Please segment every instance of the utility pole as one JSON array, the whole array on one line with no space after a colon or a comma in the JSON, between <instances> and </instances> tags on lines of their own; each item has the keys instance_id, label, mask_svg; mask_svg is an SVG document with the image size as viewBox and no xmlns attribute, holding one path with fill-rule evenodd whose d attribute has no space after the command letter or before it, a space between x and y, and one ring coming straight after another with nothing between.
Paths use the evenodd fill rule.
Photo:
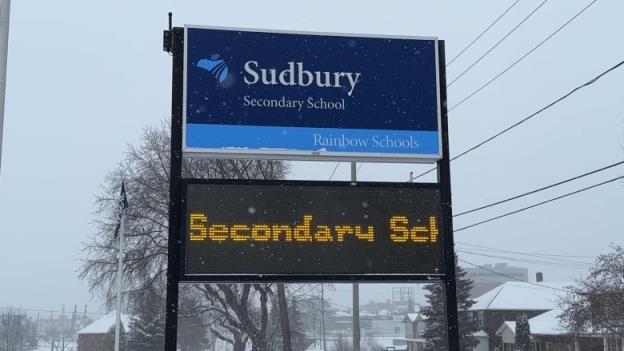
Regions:
<instances>
[{"instance_id":1,"label":"utility pole","mask_svg":"<svg viewBox=\"0 0 624 351\"><path fill-rule=\"evenodd\" d=\"M70 333L73 340L74 335L76 331L76 325L77 309L77 305L74 305L71 322Z\"/></svg>"},{"instance_id":2,"label":"utility pole","mask_svg":"<svg viewBox=\"0 0 624 351\"><path fill-rule=\"evenodd\" d=\"M51 347L51 351L54 351L54 344L56 333L57 326L56 325L53 318L54 314L54 312L52 311L50 311L50 321L49 325L51 329L50 328L51 334L51 341L50 343Z\"/></svg>"},{"instance_id":3,"label":"utility pole","mask_svg":"<svg viewBox=\"0 0 624 351\"><path fill-rule=\"evenodd\" d=\"M10 14L10 0L1 0L0 15L0 171L1 171L3 132L4 110L5 105L6 85L7 70L8 48Z\"/></svg>"},{"instance_id":4,"label":"utility pole","mask_svg":"<svg viewBox=\"0 0 624 351\"><path fill-rule=\"evenodd\" d=\"M353 314L352 318L353 322L352 324L353 330L353 351L360 351L360 331L359 308L359 283L353 283L353 303ZM353 161L351 164L351 182L357 182L357 164Z\"/></svg>"},{"instance_id":5,"label":"utility pole","mask_svg":"<svg viewBox=\"0 0 624 351\"><path fill-rule=\"evenodd\" d=\"M63 303L62 307L62 311L60 320L61 326L61 350L64 351L65 345L66 324L65 307L65 306Z\"/></svg>"},{"instance_id":6,"label":"utility pole","mask_svg":"<svg viewBox=\"0 0 624 351\"><path fill-rule=\"evenodd\" d=\"M359 308L359 283L353 283L353 317L352 315L353 323L353 351L360 351L360 331Z\"/></svg>"},{"instance_id":7,"label":"utility pole","mask_svg":"<svg viewBox=\"0 0 624 351\"><path fill-rule=\"evenodd\" d=\"M321 323L322 351L326 351L326 338L325 319L324 298L324 285L325 284L321 283Z\"/></svg>"},{"instance_id":8,"label":"utility pole","mask_svg":"<svg viewBox=\"0 0 624 351\"><path fill-rule=\"evenodd\" d=\"M41 334L40 333L40 312L37 312L37 317L36 328L37 334ZM37 335L38 338L39 335Z\"/></svg>"}]
</instances>

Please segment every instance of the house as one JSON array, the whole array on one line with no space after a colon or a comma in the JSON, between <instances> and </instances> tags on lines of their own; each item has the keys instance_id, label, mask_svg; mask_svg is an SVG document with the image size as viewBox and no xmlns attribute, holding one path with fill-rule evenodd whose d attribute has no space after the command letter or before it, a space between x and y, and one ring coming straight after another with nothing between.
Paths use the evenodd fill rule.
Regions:
<instances>
[{"instance_id":1,"label":"house","mask_svg":"<svg viewBox=\"0 0 624 351\"><path fill-rule=\"evenodd\" d=\"M529 319L529 323L532 347L534 351L602 351L621 350L621 342L616 339L611 340L599 335L572 335L560 325L559 316L562 312L557 308ZM501 339L503 346L500 351L514 350L515 342L516 323L513 321L506 321L501 326L497 332L497 334Z\"/></svg>"},{"instance_id":2,"label":"house","mask_svg":"<svg viewBox=\"0 0 624 351\"><path fill-rule=\"evenodd\" d=\"M488 351L489 349L489 336L485 331L481 330L478 331L474 333L473 332L473 337L477 340L477 344L473 349L473 351Z\"/></svg>"},{"instance_id":3,"label":"house","mask_svg":"<svg viewBox=\"0 0 624 351\"><path fill-rule=\"evenodd\" d=\"M476 298L471 310L472 315L477 321L483 333L477 338L480 342L478 349L482 350L493 351L497 348L502 351L502 345L501 338L497 333L503 324L508 321L515 321L517 317L524 314L529 318L533 318L557 308L557 292L572 284L567 282L559 283L541 283L537 284L528 282L507 282Z\"/></svg>"},{"instance_id":4,"label":"house","mask_svg":"<svg viewBox=\"0 0 624 351\"><path fill-rule=\"evenodd\" d=\"M77 351L108 351L110 347L112 335L110 330L114 330L116 322L116 312L113 311L98 319L77 332L78 336ZM121 325L127 332L130 318L129 315L121 314Z\"/></svg>"},{"instance_id":5,"label":"house","mask_svg":"<svg viewBox=\"0 0 624 351\"><path fill-rule=\"evenodd\" d=\"M405 340L407 347L406 351L417 351L424 350L426 342L424 335L426 327L426 321L421 313L407 313L403 321L405 325ZM483 331L479 331L473 334L473 335L479 342L478 346L473 351L488 351L487 344L488 335Z\"/></svg>"},{"instance_id":6,"label":"house","mask_svg":"<svg viewBox=\"0 0 624 351\"><path fill-rule=\"evenodd\" d=\"M403 320L405 333L405 338L407 345L407 351L416 351L423 350L425 345L424 332L426 327L426 323L424 317L419 313L409 313L405 315Z\"/></svg>"}]
</instances>

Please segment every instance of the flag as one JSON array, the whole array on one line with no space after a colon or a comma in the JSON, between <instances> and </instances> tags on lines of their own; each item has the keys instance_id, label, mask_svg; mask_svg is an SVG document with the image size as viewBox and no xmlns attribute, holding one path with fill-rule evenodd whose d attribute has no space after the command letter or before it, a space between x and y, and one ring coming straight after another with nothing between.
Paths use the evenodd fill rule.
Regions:
<instances>
[{"instance_id":1,"label":"flag","mask_svg":"<svg viewBox=\"0 0 624 351\"><path fill-rule=\"evenodd\" d=\"M125 185L123 181L122 182L120 194L118 198L117 217L117 223L114 235L114 238L118 238L119 232L121 226L121 222L123 218L124 211L128 208L128 204L125 189Z\"/></svg>"}]
</instances>

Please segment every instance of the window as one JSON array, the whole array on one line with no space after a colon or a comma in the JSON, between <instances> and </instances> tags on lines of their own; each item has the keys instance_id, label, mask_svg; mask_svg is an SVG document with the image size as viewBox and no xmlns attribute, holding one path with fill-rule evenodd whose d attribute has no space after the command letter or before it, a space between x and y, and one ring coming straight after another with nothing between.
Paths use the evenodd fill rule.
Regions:
<instances>
[{"instance_id":1,"label":"window","mask_svg":"<svg viewBox=\"0 0 624 351\"><path fill-rule=\"evenodd\" d=\"M484 319L485 319L484 311L478 311L472 313L472 318L477 321L477 324L481 329L485 329L485 323Z\"/></svg>"},{"instance_id":2,"label":"window","mask_svg":"<svg viewBox=\"0 0 624 351\"><path fill-rule=\"evenodd\" d=\"M425 327L425 323L421 321L419 321L418 323L417 321L417 325L416 332L417 330L416 336L420 337L424 336Z\"/></svg>"}]
</instances>

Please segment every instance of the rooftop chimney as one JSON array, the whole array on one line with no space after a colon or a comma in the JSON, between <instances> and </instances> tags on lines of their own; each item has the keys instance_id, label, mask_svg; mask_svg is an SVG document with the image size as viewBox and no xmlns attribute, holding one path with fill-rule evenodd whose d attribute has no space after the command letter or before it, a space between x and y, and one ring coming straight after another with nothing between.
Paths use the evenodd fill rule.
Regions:
<instances>
[{"instance_id":1,"label":"rooftop chimney","mask_svg":"<svg viewBox=\"0 0 624 351\"><path fill-rule=\"evenodd\" d=\"M541 272L537 272L536 275L536 282L543 282L543 273Z\"/></svg>"}]
</instances>

